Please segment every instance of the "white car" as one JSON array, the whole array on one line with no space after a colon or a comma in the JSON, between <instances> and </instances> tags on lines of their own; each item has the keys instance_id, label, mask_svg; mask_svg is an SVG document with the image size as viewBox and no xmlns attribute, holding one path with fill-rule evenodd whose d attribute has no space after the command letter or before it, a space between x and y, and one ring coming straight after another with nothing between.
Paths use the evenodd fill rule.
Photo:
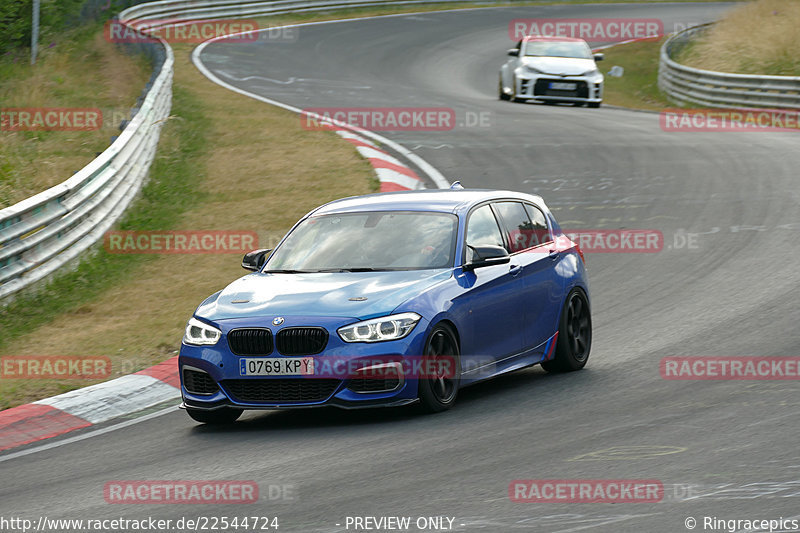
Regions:
<instances>
[{"instance_id":1,"label":"white car","mask_svg":"<svg viewBox=\"0 0 800 533\"><path fill-rule=\"evenodd\" d=\"M597 108L602 102L604 77L598 69L596 62L603 59L603 54L593 54L591 49L584 40L575 38L543 36L529 36L518 42L516 47L508 50L509 60L500 68L498 97L502 100L523 101L531 99L547 102L565 102Z\"/></svg>"}]
</instances>

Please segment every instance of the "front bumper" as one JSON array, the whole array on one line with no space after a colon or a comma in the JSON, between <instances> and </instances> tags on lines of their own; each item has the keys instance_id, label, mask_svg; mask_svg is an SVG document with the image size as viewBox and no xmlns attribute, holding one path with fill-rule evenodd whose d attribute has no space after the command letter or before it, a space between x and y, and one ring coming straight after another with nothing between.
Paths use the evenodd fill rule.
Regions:
<instances>
[{"instance_id":1,"label":"front bumper","mask_svg":"<svg viewBox=\"0 0 800 533\"><path fill-rule=\"evenodd\" d=\"M603 76L557 76L545 74L535 74L525 71L518 73L515 79L516 84L515 91L517 98L524 99L532 99L544 101L575 102L584 103L602 103L603 91ZM575 89L559 88L551 84L568 84L573 85Z\"/></svg>"},{"instance_id":2,"label":"front bumper","mask_svg":"<svg viewBox=\"0 0 800 533\"><path fill-rule=\"evenodd\" d=\"M242 328L265 328L262 320L224 320L213 324L224 332L215 346L180 345L179 368L184 407L198 409L217 409L225 407L244 409L285 409L328 406L347 408L379 407L402 405L417 401L417 378L409 370L408 360L423 352L428 324L423 318L408 336L400 340L374 343L344 343L335 332L339 327L357 321L353 319L309 317L286 317L286 322L279 327L269 326L275 336L281 329L312 324L326 329L329 334L327 344L321 353L301 356L313 358L315 374L306 376L242 376L241 361L245 358L282 359L286 357L275 351L266 355L236 356L229 347L227 337L230 330ZM378 375L391 377L371 379L359 379L359 370L365 367L371 372L379 369Z\"/></svg>"}]
</instances>

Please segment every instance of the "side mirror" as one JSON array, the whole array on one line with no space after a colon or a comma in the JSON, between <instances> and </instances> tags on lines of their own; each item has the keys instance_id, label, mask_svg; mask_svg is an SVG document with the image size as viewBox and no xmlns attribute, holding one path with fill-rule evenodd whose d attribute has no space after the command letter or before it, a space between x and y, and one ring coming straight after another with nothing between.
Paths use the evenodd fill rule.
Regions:
<instances>
[{"instance_id":1,"label":"side mirror","mask_svg":"<svg viewBox=\"0 0 800 533\"><path fill-rule=\"evenodd\" d=\"M508 56L518 57L519 55L519 49L514 48L508 50L507 53Z\"/></svg>"},{"instance_id":2,"label":"side mirror","mask_svg":"<svg viewBox=\"0 0 800 533\"><path fill-rule=\"evenodd\" d=\"M596 61L600 61L604 59L604 54L602 53L598 53L594 54L594 60Z\"/></svg>"},{"instance_id":3,"label":"side mirror","mask_svg":"<svg viewBox=\"0 0 800 533\"><path fill-rule=\"evenodd\" d=\"M244 256L241 264L244 269L254 271L258 271L262 268L266 261L267 256L271 253L272 249L259 249L247 253Z\"/></svg>"},{"instance_id":4,"label":"side mirror","mask_svg":"<svg viewBox=\"0 0 800 533\"><path fill-rule=\"evenodd\" d=\"M474 253L475 257L471 262L465 264L462 268L466 271L471 271L483 267L508 263L510 262L510 255L504 247L488 245L486 246L470 246Z\"/></svg>"}]
</instances>

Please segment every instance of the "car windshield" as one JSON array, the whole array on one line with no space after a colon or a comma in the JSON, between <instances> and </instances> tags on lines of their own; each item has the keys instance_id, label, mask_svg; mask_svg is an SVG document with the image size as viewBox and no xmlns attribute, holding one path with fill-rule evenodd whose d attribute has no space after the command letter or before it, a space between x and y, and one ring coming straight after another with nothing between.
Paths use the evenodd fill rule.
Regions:
<instances>
[{"instance_id":1,"label":"car windshield","mask_svg":"<svg viewBox=\"0 0 800 533\"><path fill-rule=\"evenodd\" d=\"M443 268L453 265L458 220L455 215L444 213L392 211L324 215L309 217L294 229L269 259L263 272L294 272L404 270Z\"/></svg>"},{"instance_id":2,"label":"car windshield","mask_svg":"<svg viewBox=\"0 0 800 533\"><path fill-rule=\"evenodd\" d=\"M591 50L585 42L571 42L529 41L525 47L525 55L539 57L559 57L589 59L593 58Z\"/></svg>"}]
</instances>

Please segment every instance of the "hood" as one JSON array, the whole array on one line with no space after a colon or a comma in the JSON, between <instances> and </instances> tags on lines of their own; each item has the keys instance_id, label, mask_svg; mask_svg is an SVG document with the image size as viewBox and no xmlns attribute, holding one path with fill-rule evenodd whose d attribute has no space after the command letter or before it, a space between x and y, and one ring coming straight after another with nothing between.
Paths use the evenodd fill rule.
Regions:
<instances>
[{"instance_id":1,"label":"hood","mask_svg":"<svg viewBox=\"0 0 800 533\"><path fill-rule=\"evenodd\" d=\"M567 75L571 76L580 75L590 70L597 68L595 61L591 59L548 57L525 57L523 63L544 73L555 75Z\"/></svg>"},{"instance_id":2,"label":"hood","mask_svg":"<svg viewBox=\"0 0 800 533\"><path fill-rule=\"evenodd\" d=\"M268 274L256 273L242 277L202 303L195 312L196 316L213 321L237 318L248 318L264 316L311 316L342 317L365 319L388 314L405 301L452 276L452 270L413 270L404 271L353 273Z\"/></svg>"}]
</instances>

